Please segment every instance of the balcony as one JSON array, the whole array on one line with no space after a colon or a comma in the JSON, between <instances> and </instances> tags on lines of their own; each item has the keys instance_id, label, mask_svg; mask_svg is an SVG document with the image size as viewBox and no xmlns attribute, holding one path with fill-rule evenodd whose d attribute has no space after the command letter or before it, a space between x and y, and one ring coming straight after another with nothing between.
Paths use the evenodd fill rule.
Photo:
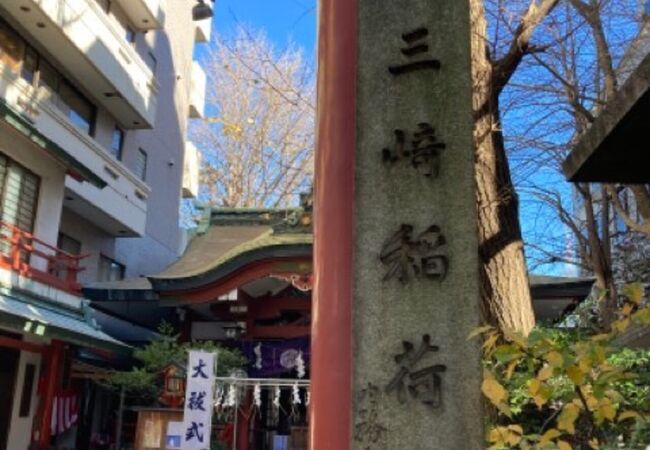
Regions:
<instances>
[{"instance_id":1,"label":"balcony","mask_svg":"<svg viewBox=\"0 0 650 450\"><path fill-rule=\"evenodd\" d=\"M123 31L109 19L94 0L25 0L4 2L1 6L11 18L10 22L18 22L28 34L51 54L62 68L68 68L70 76L114 116L124 128L150 128L154 125L158 87L151 71L133 48L126 40ZM127 0L129 4L143 3L152 4L157 0Z\"/></svg>"},{"instance_id":2,"label":"balcony","mask_svg":"<svg viewBox=\"0 0 650 450\"><path fill-rule=\"evenodd\" d=\"M0 94L6 103L22 113L24 117L28 118L37 130L61 148L69 155L106 183L105 187L101 189L90 183L82 183L69 176L66 179L66 199L63 205L86 218L110 235L119 237L140 236L144 235L147 211L147 198L150 192L150 188L121 163L115 159L99 144L91 137L72 123L53 102L47 89L35 89L21 78L2 70L0 76Z\"/></svg>"},{"instance_id":3,"label":"balcony","mask_svg":"<svg viewBox=\"0 0 650 450\"><path fill-rule=\"evenodd\" d=\"M162 0L116 0L116 1L132 22L139 30L146 30L164 28L165 14Z\"/></svg>"},{"instance_id":4,"label":"balcony","mask_svg":"<svg viewBox=\"0 0 650 450\"><path fill-rule=\"evenodd\" d=\"M84 270L80 263L86 256L72 255L48 244L29 233L4 222L0 222L0 269L4 269L4 273L11 271L18 279L10 284L19 287L25 287L25 282L20 283L20 278L27 279L76 295L80 294L81 286L77 281L78 273Z\"/></svg>"},{"instance_id":5,"label":"balcony","mask_svg":"<svg viewBox=\"0 0 650 450\"><path fill-rule=\"evenodd\" d=\"M189 116L192 118L203 118L205 106L206 88L207 80L206 73L197 61L192 61L191 80L190 105Z\"/></svg>"}]
</instances>

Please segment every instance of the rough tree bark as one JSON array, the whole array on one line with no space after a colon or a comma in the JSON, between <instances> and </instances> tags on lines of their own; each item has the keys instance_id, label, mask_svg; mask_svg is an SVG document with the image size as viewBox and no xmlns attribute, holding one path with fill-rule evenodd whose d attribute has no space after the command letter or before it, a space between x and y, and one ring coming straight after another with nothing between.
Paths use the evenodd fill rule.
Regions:
<instances>
[{"instance_id":1,"label":"rough tree bark","mask_svg":"<svg viewBox=\"0 0 650 450\"><path fill-rule=\"evenodd\" d=\"M493 60L488 50L487 29L483 0L470 0L472 27L472 73L474 84L473 101L475 120L476 170L479 247L481 266L481 303L485 321L502 329L514 330L528 334L535 322L531 299L522 237L518 214L518 201L511 177L500 121L499 95L514 73L525 55L536 50L529 44L533 31L557 4L559 0L532 1L516 29L508 52L498 60Z\"/></svg>"}]
</instances>

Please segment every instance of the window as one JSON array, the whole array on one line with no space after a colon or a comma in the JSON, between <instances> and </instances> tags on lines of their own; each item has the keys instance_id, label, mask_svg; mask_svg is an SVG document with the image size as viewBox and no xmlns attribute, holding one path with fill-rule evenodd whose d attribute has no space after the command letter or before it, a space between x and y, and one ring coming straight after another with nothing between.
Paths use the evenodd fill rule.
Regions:
<instances>
[{"instance_id":1,"label":"window","mask_svg":"<svg viewBox=\"0 0 650 450\"><path fill-rule=\"evenodd\" d=\"M63 233L59 233L57 241L57 247L67 253L71 255L77 256L81 254L81 250L82 246L81 242Z\"/></svg>"},{"instance_id":2,"label":"window","mask_svg":"<svg viewBox=\"0 0 650 450\"><path fill-rule=\"evenodd\" d=\"M113 129L110 151L116 159L121 160L122 158L122 153L124 142L125 137L125 133L122 129L115 125L114 131Z\"/></svg>"},{"instance_id":3,"label":"window","mask_svg":"<svg viewBox=\"0 0 650 450\"><path fill-rule=\"evenodd\" d=\"M125 273L125 266L103 255L100 255L98 275L98 281L118 281L124 279Z\"/></svg>"},{"instance_id":4,"label":"window","mask_svg":"<svg viewBox=\"0 0 650 450\"><path fill-rule=\"evenodd\" d=\"M26 45L24 41L12 30L7 25L0 21L0 62L7 64L26 81L35 86L46 88L51 95L51 100L59 109L63 111L74 124L89 134L93 136L95 123L96 107L68 81L63 78L54 67L50 64L30 46Z\"/></svg>"},{"instance_id":5,"label":"window","mask_svg":"<svg viewBox=\"0 0 650 450\"><path fill-rule=\"evenodd\" d=\"M126 24L125 29L125 38L127 42L133 44L135 41L136 37L136 33L132 27Z\"/></svg>"},{"instance_id":6,"label":"window","mask_svg":"<svg viewBox=\"0 0 650 450\"><path fill-rule=\"evenodd\" d=\"M147 52L147 57L146 61L147 65L151 70L154 75L155 75L157 66L157 59L151 50Z\"/></svg>"},{"instance_id":7,"label":"window","mask_svg":"<svg viewBox=\"0 0 650 450\"><path fill-rule=\"evenodd\" d=\"M29 417L30 413L35 376L36 368L35 364L26 364L25 369L24 375L21 395L20 400L19 417Z\"/></svg>"},{"instance_id":8,"label":"window","mask_svg":"<svg viewBox=\"0 0 650 450\"><path fill-rule=\"evenodd\" d=\"M63 233L59 233L57 241L57 248L70 255L76 256L80 255L82 246L81 242ZM51 269L53 274L59 278L64 279L68 279L68 273L67 268L69 267L67 259L62 257L64 255L56 255L61 257Z\"/></svg>"},{"instance_id":9,"label":"window","mask_svg":"<svg viewBox=\"0 0 650 450\"><path fill-rule=\"evenodd\" d=\"M33 48L28 46L26 47L21 69L21 76L29 83L33 85L35 81L38 65L38 55Z\"/></svg>"},{"instance_id":10,"label":"window","mask_svg":"<svg viewBox=\"0 0 650 450\"><path fill-rule=\"evenodd\" d=\"M61 78L56 70L47 62L41 59L39 63L39 87L44 87L52 93L57 93L60 88Z\"/></svg>"},{"instance_id":11,"label":"window","mask_svg":"<svg viewBox=\"0 0 650 450\"><path fill-rule=\"evenodd\" d=\"M2 237L0 241L0 253L6 255L10 254L10 242L14 231L3 224L10 225L29 233L33 232L37 205L40 180L38 176L0 152L0 225L0 233ZM22 252L21 259L26 262L28 258L27 252Z\"/></svg>"},{"instance_id":12,"label":"window","mask_svg":"<svg viewBox=\"0 0 650 450\"><path fill-rule=\"evenodd\" d=\"M5 64L13 72L18 73L23 56L24 48L24 43L17 34L1 21L0 23L0 62Z\"/></svg>"},{"instance_id":13,"label":"window","mask_svg":"<svg viewBox=\"0 0 650 450\"><path fill-rule=\"evenodd\" d=\"M137 157L135 165L135 173L141 180L145 181L146 179L147 163L148 155L143 149L139 148L137 153Z\"/></svg>"},{"instance_id":14,"label":"window","mask_svg":"<svg viewBox=\"0 0 650 450\"><path fill-rule=\"evenodd\" d=\"M0 220L5 223L9 224L28 232L32 232L33 230L36 212L40 180L38 176L0 152Z\"/></svg>"},{"instance_id":15,"label":"window","mask_svg":"<svg viewBox=\"0 0 650 450\"><path fill-rule=\"evenodd\" d=\"M59 91L59 96L62 103L61 108L67 115L72 123L90 135L94 134L95 106L87 100L82 94L68 82L64 81L61 85Z\"/></svg>"}]
</instances>

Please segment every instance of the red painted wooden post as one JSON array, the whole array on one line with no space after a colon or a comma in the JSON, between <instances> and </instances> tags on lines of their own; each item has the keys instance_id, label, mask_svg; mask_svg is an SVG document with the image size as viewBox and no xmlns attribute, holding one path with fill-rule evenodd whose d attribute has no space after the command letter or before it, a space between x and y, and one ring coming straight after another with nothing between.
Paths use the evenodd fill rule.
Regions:
<instances>
[{"instance_id":1,"label":"red painted wooden post","mask_svg":"<svg viewBox=\"0 0 650 450\"><path fill-rule=\"evenodd\" d=\"M21 248L22 237L19 229L15 228L12 230L11 248L12 268L16 271L20 272L22 264L20 248Z\"/></svg>"},{"instance_id":2,"label":"red painted wooden post","mask_svg":"<svg viewBox=\"0 0 650 450\"><path fill-rule=\"evenodd\" d=\"M39 405L39 411L36 417L38 418L33 436L36 444L35 450L50 450L51 428L51 423L53 403L57 388L60 383L61 370L64 354L63 342L59 341L53 340L47 353L47 367L45 375L44 373L45 386L41 396L41 401Z\"/></svg>"},{"instance_id":3,"label":"red painted wooden post","mask_svg":"<svg viewBox=\"0 0 650 450\"><path fill-rule=\"evenodd\" d=\"M237 412L238 416L237 423L237 437L236 450L249 450L250 444L250 438L251 414L244 413L251 410L252 400L252 392L247 388L244 399Z\"/></svg>"},{"instance_id":4,"label":"red painted wooden post","mask_svg":"<svg viewBox=\"0 0 650 450\"><path fill-rule=\"evenodd\" d=\"M356 138L357 0L325 0L320 2L319 23L319 53L317 129L314 223L315 242L314 253L315 279L313 305L312 332L310 450L349 450L351 437L351 406L352 284L354 181Z\"/></svg>"}]
</instances>

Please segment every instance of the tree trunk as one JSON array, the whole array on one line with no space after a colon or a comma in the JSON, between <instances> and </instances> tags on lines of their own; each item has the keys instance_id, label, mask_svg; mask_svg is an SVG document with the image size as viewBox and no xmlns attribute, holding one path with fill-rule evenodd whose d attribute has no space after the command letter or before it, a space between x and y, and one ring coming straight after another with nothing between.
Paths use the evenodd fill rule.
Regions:
<instances>
[{"instance_id":1,"label":"tree trunk","mask_svg":"<svg viewBox=\"0 0 650 450\"><path fill-rule=\"evenodd\" d=\"M473 103L475 118L476 167L475 172L477 187L478 225L481 284L481 303L485 321L502 329L515 330L527 334L535 324L518 213L518 201L511 178L500 122L498 94L494 79L494 66L487 51L486 24L482 0L470 0L472 23L472 73L474 85Z\"/></svg>"}]
</instances>

